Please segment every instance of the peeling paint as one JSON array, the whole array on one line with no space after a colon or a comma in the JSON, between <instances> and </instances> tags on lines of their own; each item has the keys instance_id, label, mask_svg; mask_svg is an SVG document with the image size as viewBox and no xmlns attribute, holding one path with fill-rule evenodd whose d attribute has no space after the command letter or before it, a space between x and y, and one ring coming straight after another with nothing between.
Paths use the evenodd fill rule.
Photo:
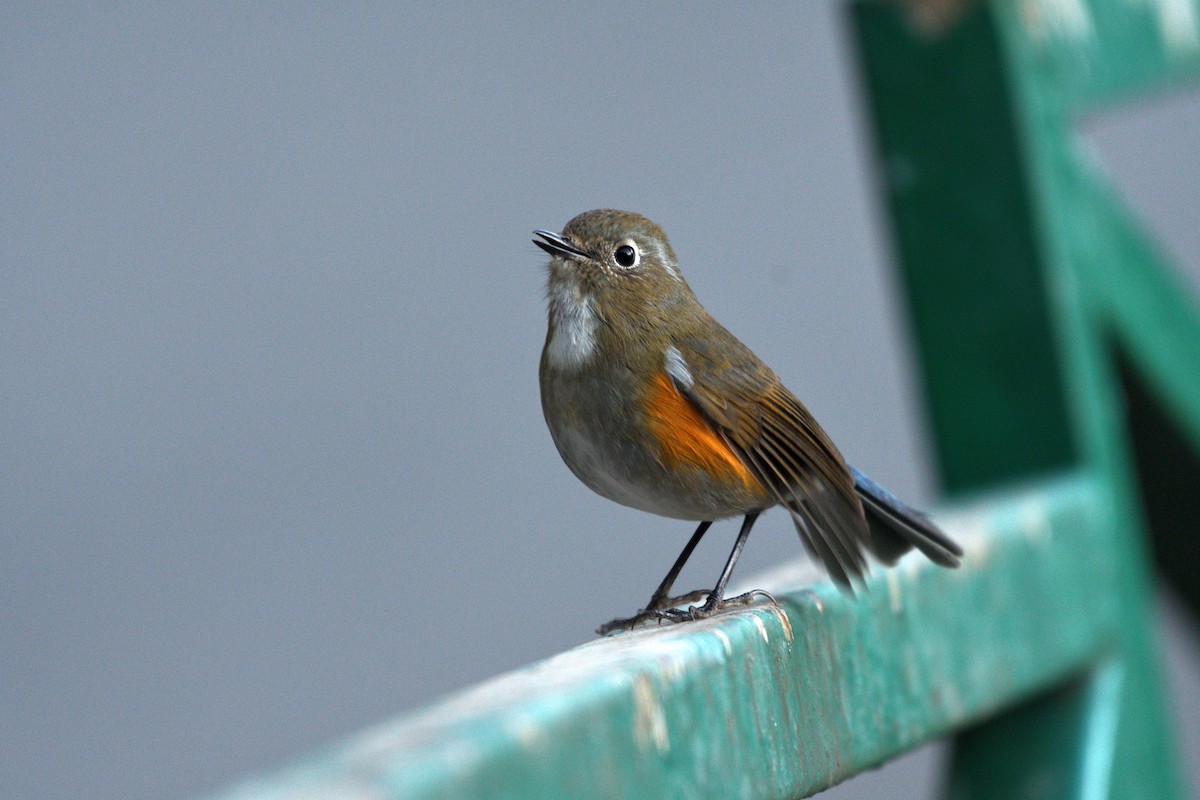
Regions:
<instances>
[{"instance_id":1,"label":"peeling paint","mask_svg":"<svg viewBox=\"0 0 1200 800\"><path fill-rule=\"evenodd\" d=\"M1030 37L1036 40L1044 40L1052 36L1060 36L1077 39L1087 39L1094 35L1094 28L1091 16L1084 0L1023 0L1020 5L1022 20Z\"/></svg>"},{"instance_id":2,"label":"peeling paint","mask_svg":"<svg viewBox=\"0 0 1200 800\"><path fill-rule=\"evenodd\" d=\"M903 607L900 578L895 570L887 570L886 577L888 587L890 606L891 611L896 614L900 613Z\"/></svg>"},{"instance_id":3,"label":"peeling paint","mask_svg":"<svg viewBox=\"0 0 1200 800\"><path fill-rule=\"evenodd\" d=\"M534 717L524 713L520 713L510 716L506 721L505 728L525 749L534 749L543 745L546 739L545 732Z\"/></svg>"},{"instance_id":4,"label":"peeling paint","mask_svg":"<svg viewBox=\"0 0 1200 800\"><path fill-rule=\"evenodd\" d=\"M669 735L664 711L655 692L651 678L646 673L638 673L634 679L633 688L633 698L635 706L634 725L634 739L642 750L653 748L663 755L670 750Z\"/></svg>"},{"instance_id":5,"label":"peeling paint","mask_svg":"<svg viewBox=\"0 0 1200 800\"><path fill-rule=\"evenodd\" d=\"M722 644L726 657L733 653L731 640L728 635L722 630L718 629L713 631L714 635Z\"/></svg>"},{"instance_id":6,"label":"peeling paint","mask_svg":"<svg viewBox=\"0 0 1200 800\"><path fill-rule=\"evenodd\" d=\"M785 638L790 644L794 639L794 632L788 615L785 610L776 605L772 605L768 610L776 616L784 633Z\"/></svg>"},{"instance_id":7,"label":"peeling paint","mask_svg":"<svg viewBox=\"0 0 1200 800\"><path fill-rule=\"evenodd\" d=\"M760 617L756 614L752 616L753 621L762 637L764 642L770 644L769 635L765 625Z\"/></svg>"}]
</instances>

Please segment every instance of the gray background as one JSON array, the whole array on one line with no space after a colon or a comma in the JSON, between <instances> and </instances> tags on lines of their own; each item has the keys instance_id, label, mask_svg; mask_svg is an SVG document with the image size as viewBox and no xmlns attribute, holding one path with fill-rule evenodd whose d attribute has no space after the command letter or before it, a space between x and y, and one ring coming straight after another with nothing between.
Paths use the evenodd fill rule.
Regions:
<instances>
[{"instance_id":1,"label":"gray background","mask_svg":"<svg viewBox=\"0 0 1200 800\"><path fill-rule=\"evenodd\" d=\"M698 296L787 380L854 462L917 503L933 499L928 454L901 310L876 209L848 39L834 6L821 2L791 8L670 5L557 8L545 5L254 9L121 6L109 11L0 7L0 249L0 754L0 797L187 797L488 676L590 639L593 626L644 601L691 531L687 525L626 510L590 494L562 465L541 422L535 371L544 332L543 255L529 242L532 227L559 228L578 211L606 205L642 211L666 227ZM1088 127L1100 153L1200 288L1196 216L1200 101L1194 93L1115 113ZM929 792L939 751L931 748L830 794L907 796ZM1180 725L1197 749L1196 646L1175 635L1170 661ZM739 576L800 554L786 519L770 514L755 531ZM735 530L718 526L681 582L711 582Z\"/></svg>"}]
</instances>

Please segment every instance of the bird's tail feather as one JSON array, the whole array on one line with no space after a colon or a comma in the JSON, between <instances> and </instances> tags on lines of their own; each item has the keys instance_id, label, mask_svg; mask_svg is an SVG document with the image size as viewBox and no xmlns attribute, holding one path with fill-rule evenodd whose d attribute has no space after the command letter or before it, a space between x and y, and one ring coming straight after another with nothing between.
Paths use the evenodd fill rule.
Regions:
<instances>
[{"instance_id":1,"label":"bird's tail feather","mask_svg":"<svg viewBox=\"0 0 1200 800\"><path fill-rule=\"evenodd\" d=\"M937 564L948 567L957 567L963 554L962 549L923 514L911 508L852 466L856 492L862 503L868 523L870 539L869 546L873 554L884 563L891 564L914 546Z\"/></svg>"}]
</instances>

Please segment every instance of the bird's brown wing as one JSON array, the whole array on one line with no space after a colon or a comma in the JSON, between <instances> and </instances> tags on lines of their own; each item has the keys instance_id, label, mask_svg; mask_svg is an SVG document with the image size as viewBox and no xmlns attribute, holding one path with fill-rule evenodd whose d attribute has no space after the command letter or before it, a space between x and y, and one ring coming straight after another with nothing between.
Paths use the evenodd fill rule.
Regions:
<instances>
[{"instance_id":1,"label":"bird's brown wing","mask_svg":"<svg viewBox=\"0 0 1200 800\"><path fill-rule=\"evenodd\" d=\"M700 411L777 502L787 508L804 542L842 588L851 588L868 570L862 549L867 545L868 528L850 470L831 441L805 407L782 385L777 376L737 339L722 329L715 339L710 329L701 337L685 337L674 342L690 374L675 385Z\"/></svg>"}]
</instances>

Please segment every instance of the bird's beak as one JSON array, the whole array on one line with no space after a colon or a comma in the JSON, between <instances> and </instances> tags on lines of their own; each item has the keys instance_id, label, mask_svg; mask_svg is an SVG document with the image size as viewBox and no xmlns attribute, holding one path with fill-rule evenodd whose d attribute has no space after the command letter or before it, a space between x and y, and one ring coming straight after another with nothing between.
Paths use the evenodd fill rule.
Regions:
<instances>
[{"instance_id":1,"label":"bird's beak","mask_svg":"<svg viewBox=\"0 0 1200 800\"><path fill-rule=\"evenodd\" d=\"M533 243L552 256L558 255L572 259L584 257L588 257L588 254L561 235L547 230L538 229L532 232L546 241L534 239Z\"/></svg>"}]
</instances>

